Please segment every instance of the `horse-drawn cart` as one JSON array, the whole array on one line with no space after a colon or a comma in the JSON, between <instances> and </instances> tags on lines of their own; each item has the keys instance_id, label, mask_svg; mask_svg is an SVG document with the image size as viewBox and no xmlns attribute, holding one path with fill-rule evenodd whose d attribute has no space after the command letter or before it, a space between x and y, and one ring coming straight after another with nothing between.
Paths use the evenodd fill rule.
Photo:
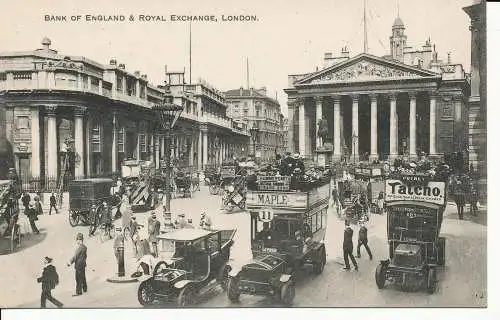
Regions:
<instances>
[{"instance_id":1,"label":"horse-drawn cart","mask_svg":"<svg viewBox=\"0 0 500 320\"><path fill-rule=\"evenodd\" d=\"M0 180L0 235L4 240L9 242L10 251L13 252L20 247L22 238L20 225L19 224L19 214L18 199L14 190L13 181L9 180Z\"/></svg>"}]
</instances>

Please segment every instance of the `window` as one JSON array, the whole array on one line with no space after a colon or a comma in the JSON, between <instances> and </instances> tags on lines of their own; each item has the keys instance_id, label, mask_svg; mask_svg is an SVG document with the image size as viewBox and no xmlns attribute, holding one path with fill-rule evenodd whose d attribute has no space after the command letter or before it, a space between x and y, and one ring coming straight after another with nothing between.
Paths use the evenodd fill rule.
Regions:
<instances>
[{"instance_id":1,"label":"window","mask_svg":"<svg viewBox=\"0 0 500 320\"><path fill-rule=\"evenodd\" d=\"M116 88L118 92L122 92L123 90L123 78L119 76L117 76Z\"/></svg>"},{"instance_id":2,"label":"window","mask_svg":"<svg viewBox=\"0 0 500 320\"><path fill-rule=\"evenodd\" d=\"M101 152L101 129L98 123L95 123L92 125L91 136L92 152Z\"/></svg>"},{"instance_id":3,"label":"window","mask_svg":"<svg viewBox=\"0 0 500 320\"><path fill-rule=\"evenodd\" d=\"M147 152L147 138L145 134L140 134L139 136L140 152L143 153Z\"/></svg>"},{"instance_id":4,"label":"window","mask_svg":"<svg viewBox=\"0 0 500 320\"><path fill-rule=\"evenodd\" d=\"M32 76L31 72L14 72L13 75L13 79L16 80L31 80Z\"/></svg>"},{"instance_id":5,"label":"window","mask_svg":"<svg viewBox=\"0 0 500 320\"><path fill-rule=\"evenodd\" d=\"M124 152L124 146L125 136L125 132L123 127L120 127L117 134L118 148L118 152Z\"/></svg>"},{"instance_id":6,"label":"window","mask_svg":"<svg viewBox=\"0 0 500 320\"><path fill-rule=\"evenodd\" d=\"M5 73L0 73L0 81L6 81L7 79L7 74Z\"/></svg>"},{"instance_id":7,"label":"window","mask_svg":"<svg viewBox=\"0 0 500 320\"><path fill-rule=\"evenodd\" d=\"M29 117L27 116L18 116L17 119L16 128L21 130L24 129L29 129Z\"/></svg>"},{"instance_id":8,"label":"window","mask_svg":"<svg viewBox=\"0 0 500 320\"><path fill-rule=\"evenodd\" d=\"M205 239L200 239L198 240L197 240L192 243L192 247L194 251L198 251L198 252L202 251L206 251L206 248Z\"/></svg>"},{"instance_id":9,"label":"window","mask_svg":"<svg viewBox=\"0 0 500 320\"><path fill-rule=\"evenodd\" d=\"M243 113L244 117L248 117L248 110L244 110Z\"/></svg>"}]
</instances>

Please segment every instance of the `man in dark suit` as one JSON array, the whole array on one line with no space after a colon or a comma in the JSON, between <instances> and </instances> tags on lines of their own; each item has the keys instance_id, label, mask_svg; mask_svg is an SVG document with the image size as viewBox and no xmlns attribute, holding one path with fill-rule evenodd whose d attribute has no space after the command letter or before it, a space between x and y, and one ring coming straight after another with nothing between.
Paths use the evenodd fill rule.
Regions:
<instances>
[{"instance_id":1,"label":"man in dark suit","mask_svg":"<svg viewBox=\"0 0 500 320\"><path fill-rule=\"evenodd\" d=\"M153 254L158 257L157 237L160 233L160 229L161 225L159 221L156 219L156 215L154 213L151 217L151 221L149 222L148 220L148 228L149 240Z\"/></svg>"},{"instance_id":2,"label":"man in dark suit","mask_svg":"<svg viewBox=\"0 0 500 320\"><path fill-rule=\"evenodd\" d=\"M23 204L24 208L25 206L25 211L27 211L29 207L29 202L30 204L31 199L30 195L26 192L25 192L22 197L21 200Z\"/></svg>"},{"instance_id":3,"label":"man in dark suit","mask_svg":"<svg viewBox=\"0 0 500 320\"><path fill-rule=\"evenodd\" d=\"M356 271L358 270L358 266L356 261L353 255L353 239L352 241L353 234L353 230L350 226L348 220L345 220L345 227L343 245L344 259L345 265L344 270L350 270L350 266L349 259L350 258L354 266Z\"/></svg>"},{"instance_id":4,"label":"man in dark suit","mask_svg":"<svg viewBox=\"0 0 500 320\"><path fill-rule=\"evenodd\" d=\"M83 243L83 233L78 233L76 238L77 242L77 247L74 255L68 263L67 265L69 266L74 263L75 269L76 291L74 296L78 296L82 294L82 290L87 293L87 286L85 270L86 266L87 252L87 247Z\"/></svg>"},{"instance_id":5,"label":"man in dark suit","mask_svg":"<svg viewBox=\"0 0 500 320\"><path fill-rule=\"evenodd\" d=\"M361 221L360 226L358 237L357 254L357 258L361 258L360 251L362 244L365 248L369 256L370 260L372 260L372 254L370 249L368 245L368 241L367 234L368 231L365 225Z\"/></svg>"},{"instance_id":6,"label":"man in dark suit","mask_svg":"<svg viewBox=\"0 0 500 320\"><path fill-rule=\"evenodd\" d=\"M52 259L49 257L44 257L44 268L41 277L37 278L37 283L42 283L41 304L41 308L46 308L46 300L48 300L59 308L63 308L63 304L58 300L52 296L51 292L59 282L59 278L56 269L52 264Z\"/></svg>"},{"instance_id":7,"label":"man in dark suit","mask_svg":"<svg viewBox=\"0 0 500 320\"><path fill-rule=\"evenodd\" d=\"M33 233L38 234L40 233L39 230L36 225L35 221L37 221L38 220L36 208L35 210L35 203L34 201L30 201L29 206L25 213L30 223Z\"/></svg>"},{"instance_id":8,"label":"man in dark suit","mask_svg":"<svg viewBox=\"0 0 500 320\"><path fill-rule=\"evenodd\" d=\"M54 209L57 215L58 211L56 205L56 198L53 192L50 197L50 204L49 215L51 215L52 208L54 208Z\"/></svg>"}]
</instances>

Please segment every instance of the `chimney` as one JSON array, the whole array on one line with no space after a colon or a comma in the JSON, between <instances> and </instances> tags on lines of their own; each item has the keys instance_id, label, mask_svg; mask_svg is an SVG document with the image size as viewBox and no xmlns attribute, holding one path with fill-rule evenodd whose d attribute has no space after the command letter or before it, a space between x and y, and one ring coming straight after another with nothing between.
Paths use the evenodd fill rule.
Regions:
<instances>
[{"instance_id":1,"label":"chimney","mask_svg":"<svg viewBox=\"0 0 500 320\"><path fill-rule=\"evenodd\" d=\"M341 53L341 57L344 58L349 58L349 48L348 50L347 46L346 46L342 48Z\"/></svg>"},{"instance_id":2,"label":"chimney","mask_svg":"<svg viewBox=\"0 0 500 320\"><path fill-rule=\"evenodd\" d=\"M119 70L120 69L125 70L125 64L121 63L118 65Z\"/></svg>"},{"instance_id":3,"label":"chimney","mask_svg":"<svg viewBox=\"0 0 500 320\"><path fill-rule=\"evenodd\" d=\"M253 94L254 89L252 86L250 89L250 96L254 95Z\"/></svg>"},{"instance_id":4,"label":"chimney","mask_svg":"<svg viewBox=\"0 0 500 320\"><path fill-rule=\"evenodd\" d=\"M115 59L111 59L109 63L110 65L115 66L117 65L117 60Z\"/></svg>"},{"instance_id":5,"label":"chimney","mask_svg":"<svg viewBox=\"0 0 500 320\"><path fill-rule=\"evenodd\" d=\"M243 89L244 91L243 87L240 87L240 96L243 96Z\"/></svg>"},{"instance_id":6,"label":"chimney","mask_svg":"<svg viewBox=\"0 0 500 320\"><path fill-rule=\"evenodd\" d=\"M147 81L148 79L148 78L147 74L145 74L141 75L141 77L142 79Z\"/></svg>"},{"instance_id":7,"label":"chimney","mask_svg":"<svg viewBox=\"0 0 500 320\"><path fill-rule=\"evenodd\" d=\"M324 54L324 59L331 59L332 57L332 53L330 52L328 52Z\"/></svg>"},{"instance_id":8,"label":"chimney","mask_svg":"<svg viewBox=\"0 0 500 320\"><path fill-rule=\"evenodd\" d=\"M451 52L448 52L447 55L447 63L450 64L451 64Z\"/></svg>"},{"instance_id":9,"label":"chimney","mask_svg":"<svg viewBox=\"0 0 500 320\"><path fill-rule=\"evenodd\" d=\"M140 71L134 71L134 75L139 78L140 76Z\"/></svg>"},{"instance_id":10,"label":"chimney","mask_svg":"<svg viewBox=\"0 0 500 320\"><path fill-rule=\"evenodd\" d=\"M45 37L44 37L41 43L44 51L49 52L50 50L51 40L49 38Z\"/></svg>"}]
</instances>

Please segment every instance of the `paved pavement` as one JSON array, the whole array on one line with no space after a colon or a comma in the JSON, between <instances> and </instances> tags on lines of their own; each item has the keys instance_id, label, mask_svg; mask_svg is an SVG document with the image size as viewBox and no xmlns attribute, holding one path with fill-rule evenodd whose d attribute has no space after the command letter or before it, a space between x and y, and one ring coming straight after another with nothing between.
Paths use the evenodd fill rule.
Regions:
<instances>
[{"instance_id":1,"label":"paved pavement","mask_svg":"<svg viewBox=\"0 0 500 320\"><path fill-rule=\"evenodd\" d=\"M482 213L479 218L458 220L455 207L451 204L447 209L441 233L447 238L446 267L438 273L438 288L435 294L429 295L424 292L403 292L390 286L383 290L377 290L374 279L374 271L379 259L387 259L386 216L373 216L369 223L369 243L374 255L374 260L370 262L365 253L359 261L359 271L343 272L342 246L343 224L332 211L329 218L326 242L327 252L327 264L323 273L318 276L306 272L297 284L294 306L299 307L457 307L486 307L486 214ZM88 273L89 292L83 296L70 297L74 290L73 270L64 265L71 256L74 248L74 235L79 231L88 232L84 227L70 228L66 215L41 216L39 225L46 230L42 240L19 252L0 256L0 262L5 269L13 272L3 272L0 281L4 294L1 305L5 307L35 308L39 306L38 299L40 288L35 279L42 267L42 258L46 255L53 256L61 279L60 284L53 292L55 296L64 302L66 307L140 307L137 298L138 283L120 284L109 283L105 280L117 270L111 241L102 243L97 239L86 240L89 250ZM249 216L244 212L226 213L220 210L220 197L209 195L206 186L191 199L174 199L171 205L173 214L185 213L198 226L200 212L208 211L216 228L238 228L231 254L232 264L240 265L251 257L249 227ZM262 297L242 296L240 304L231 304L220 288L216 287L202 295L199 307L269 307L275 304L272 300ZM126 273L134 272L134 260L128 250ZM136 214L140 223L145 223L149 212Z\"/></svg>"}]
</instances>

